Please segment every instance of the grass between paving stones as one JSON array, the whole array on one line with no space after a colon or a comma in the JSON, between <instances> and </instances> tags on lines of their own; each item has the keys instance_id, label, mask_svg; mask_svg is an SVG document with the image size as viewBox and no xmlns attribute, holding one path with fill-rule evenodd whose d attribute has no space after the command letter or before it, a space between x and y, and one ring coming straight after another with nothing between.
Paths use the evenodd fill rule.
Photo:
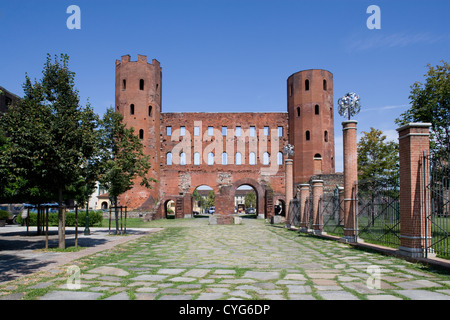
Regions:
<instances>
[{"instance_id":1,"label":"grass between paving stones","mask_svg":"<svg viewBox=\"0 0 450 320\"><path fill-rule=\"evenodd\" d=\"M450 289L450 285L439 281L443 279L429 278L436 276L450 276L449 272L441 270L432 269L425 265L418 263L409 262L395 257L385 256L374 250L367 248L357 248L344 244L339 244L337 247L335 241L327 239L318 238L312 235L305 234L285 229L273 228L269 230L281 236L285 237L300 243L304 243L306 239L310 238L321 245L314 249L325 256L330 256L342 254L342 249L347 250L356 251L359 258L359 262L365 262L370 265L379 266L382 272L380 280L395 288L393 289L383 289L381 295L389 294L403 299L410 300L393 290L400 290L403 288L396 286L396 282L391 282L383 278L383 271L389 274L412 275L412 272L416 271L424 275L414 274L414 280L433 280L438 281L440 285L435 287L421 288L422 290L426 290L432 292L436 290L443 290ZM335 281L346 291L363 300L367 299L366 295L345 286L347 282L339 281L337 276ZM314 288L314 284L311 280L307 280L306 284L312 288L312 295L317 299L322 299L318 291ZM346 263L346 268L341 271L341 275L353 276L351 272L346 272L345 269L352 267L352 263ZM357 279L349 282L359 282L366 279ZM335 266L329 265L330 269ZM391 262L387 264L381 262L389 262ZM368 272L368 277L371 275Z\"/></svg>"},{"instance_id":2,"label":"grass between paving stones","mask_svg":"<svg viewBox=\"0 0 450 320\"><path fill-rule=\"evenodd\" d=\"M207 232L207 228L199 227L194 218L193 219L167 220L152 221L148 226L166 228L161 231L117 246L111 249L82 258L75 263L81 268L82 275L97 267L106 265L115 266L129 272L129 276L119 277L120 287L124 289L130 299L136 299L137 290L147 285L133 285L133 278L143 273L136 270L147 265L157 265L157 267L149 267L145 270L145 274L157 274L160 268L184 268L187 272L191 267L180 266L187 260L191 258L188 254L189 245L196 246L200 249L208 250L210 256L215 252L206 243L190 243L190 239L186 228L196 227L199 232ZM440 281L444 275L444 280L450 280L448 276L434 272L419 264L413 264L397 258L382 255L365 250L359 250L347 245L320 238L266 225L265 229L280 237L287 239L302 246L306 250L311 249L323 258L322 264L325 268L334 269L336 263L341 263L340 275L353 276L351 272L344 271L352 268L351 260L335 260L346 255L358 256L358 262L366 262L375 265L379 262L385 262L381 267L392 273L412 275L409 271L423 272L422 276L414 274L414 279L430 280L429 275L436 275ZM65 290L60 287L65 284L68 276L63 266L60 273L52 275L47 273L39 276L31 276L12 285L16 289L8 290L8 293L24 293L24 299L36 299L53 290ZM194 300L202 293L206 293L212 286L221 284L227 277L209 278L216 270L225 268L210 268L208 279L214 279L209 283L203 283L201 277L189 283L201 286L195 289L180 287L188 283L179 282L149 283L150 286L156 285L158 289L155 293L156 300L169 293L164 293L164 289L179 289L182 294L190 294ZM323 299L312 280L304 269L298 268L297 273L303 274L306 279L305 284L312 289L311 295L317 299ZM82 277L82 291L87 291L94 287L102 285L102 280L93 278L87 281ZM235 279L241 279L246 272L255 269L230 265L228 269L233 270ZM334 280L346 291L361 299L367 299L365 295L345 286L336 276ZM235 297L227 293L237 290L243 284L231 284L223 288L228 290L221 299L226 299ZM114 290L115 286L103 291L95 291L103 293L102 300L120 292ZM252 290L242 289L252 300L263 299L257 292ZM281 267L278 279L267 281L275 284L279 280L284 279L289 272ZM278 285L278 289L282 289L282 295L285 299L289 299L288 286ZM50 283L46 288L30 289L33 285L46 282ZM441 287L423 288L431 292L438 289L450 289L448 284ZM406 299L392 290L382 290L384 294L389 294ZM257 271L274 271L270 266L266 269L260 267ZM242 226L219 226L225 230ZM395 283L382 280L397 289ZM209 261L201 261L203 265ZM4 288L0 286L0 294ZM359 271L364 272L360 265ZM361 282L361 278L354 281Z\"/></svg>"}]
</instances>

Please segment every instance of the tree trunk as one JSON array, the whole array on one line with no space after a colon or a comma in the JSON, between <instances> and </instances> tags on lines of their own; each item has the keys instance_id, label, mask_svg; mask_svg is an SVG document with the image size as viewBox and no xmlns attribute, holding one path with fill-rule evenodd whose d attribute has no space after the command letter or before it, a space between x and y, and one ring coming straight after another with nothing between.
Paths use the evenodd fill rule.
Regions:
<instances>
[{"instance_id":1,"label":"tree trunk","mask_svg":"<svg viewBox=\"0 0 450 320\"><path fill-rule=\"evenodd\" d=\"M118 216L118 197L116 196L114 197L115 211L115 215L116 231L116 235L119 234L119 224L118 219L119 221Z\"/></svg>"},{"instance_id":2,"label":"tree trunk","mask_svg":"<svg viewBox=\"0 0 450 320\"><path fill-rule=\"evenodd\" d=\"M59 248L61 249L65 249L65 211L63 208L62 188L60 188L59 191L59 204L58 213L59 211L58 218L58 232Z\"/></svg>"}]
</instances>

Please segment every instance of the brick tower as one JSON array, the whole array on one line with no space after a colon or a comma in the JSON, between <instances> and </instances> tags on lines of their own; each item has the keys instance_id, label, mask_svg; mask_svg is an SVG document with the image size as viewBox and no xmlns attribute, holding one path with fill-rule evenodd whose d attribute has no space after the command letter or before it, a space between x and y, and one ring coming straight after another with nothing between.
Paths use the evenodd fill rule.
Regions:
<instances>
[{"instance_id":1,"label":"brick tower","mask_svg":"<svg viewBox=\"0 0 450 320\"><path fill-rule=\"evenodd\" d=\"M122 114L128 127L134 127L136 133L142 141L144 146L144 153L151 156L151 168L148 175L159 181L160 177L160 146L161 98L162 70L158 61L154 59L151 64L147 62L147 57L142 55L138 55L138 61L130 61L130 55L124 55L121 59L116 61L116 112ZM154 207L159 196L158 188L150 189L143 188L137 182L133 188L119 198L119 205L126 205L133 208L139 207L150 210Z\"/></svg>"},{"instance_id":2,"label":"brick tower","mask_svg":"<svg viewBox=\"0 0 450 320\"><path fill-rule=\"evenodd\" d=\"M289 120L289 143L294 146L294 167L293 171L294 179L294 186L307 182L312 175L325 174L331 174L335 173L334 144L333 89L333 75L329 71L316 69L297 72L290 76L287 81L287 100Z\"/></svg>"}]
</instances>

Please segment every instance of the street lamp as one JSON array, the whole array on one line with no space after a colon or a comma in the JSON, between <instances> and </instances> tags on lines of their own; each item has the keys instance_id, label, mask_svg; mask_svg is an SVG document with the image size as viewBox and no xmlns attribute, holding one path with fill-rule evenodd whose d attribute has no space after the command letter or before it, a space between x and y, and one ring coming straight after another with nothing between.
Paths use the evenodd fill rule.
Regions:
<instances>
[{"instance_id":1,"label":"street lamp","mask_svg":"<svg viewBox=\"0 0 450 320\"><path fill-rule=\"evenodd\" d=\"M88 177L89 163L88 161L86 168L86 213L84 235L90 235L89 220L89 188Z\"/></svg>"},{"instance_id":2,"label":"street lamp","mask_svg":"<svg viewBox=\"0 0 450 320\"><path fill-rule=\"evenodd\" d=\"M353 116L357 115L360 111L361 106L360 103L360 99L358 95L352 92L348 93L343 97L338 100L338 104L339 108L338 110L340 115L344 117L348 117L348 121Z\"/></svg>"}]
</instances>

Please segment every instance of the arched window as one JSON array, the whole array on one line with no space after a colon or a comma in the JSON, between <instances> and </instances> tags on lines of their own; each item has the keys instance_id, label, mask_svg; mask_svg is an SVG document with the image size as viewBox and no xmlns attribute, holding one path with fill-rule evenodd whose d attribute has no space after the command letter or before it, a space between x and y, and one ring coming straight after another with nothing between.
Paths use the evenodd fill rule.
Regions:
<instances>
[{"instance_id":1,"label":"arched window","mask_svg":"<svg viewBox=\"0 0 450 320\"><path fill-rule=\"evenodd\" d=\"M200 154L201 153L198 152L194 153L194 165L200 165L200 158L201 160Z\"/></svg>"},{"instance_id":2,"label":"arched window","mask_svg":"<svg viewBox=\"0 0 450 320\"><path fill-rule=\"evenodd\" d=\"M300 107L297 107L297 117L300 117L301 112Z\"/></svg>"},{"instance_id":3,"label":"arched window","mask_svg":"<svg viewBox=\"0 0 450 320\"><path fill-rule=\"evenodd\" d=\"M187 153L184 152L180 153L180 165L186 165L186 154Z\"/></svg>"},{"instance_id":4,"label":"arched window","mask_svg":"<svg viewBox=\"0 0 450 320\"><path fill-rule=\"evenodd\" d=\"M148 108L148 114L151 118L152 116L152 108L151 104Z\"/></svg>"},{"instance_id":5,"label":"arched window","mask_svg":"<svg viewBox=\"0 0 450 320\"><path fill-rule=\"evenodd\" d=\"M283 154L282 152L278 152L277 157L277 164L279 165L283 165Z\"/></svg>"},{"instance_id":6,"label":"arched window","mask_svg":"<svg viewBox=\"0 0 450 320\"><path fill-rule=\"evenodd\" d=\"M328 131L325 131L324 134L324 141L327 142L328 142Z\"/></svg>"},{"instance_id":7,"label":"arched window","mask_svg":"<svg viewBox=\"0 0 450 320\"><path fill-rule=\"evenodd\" d=\"M170 152L169 151L166 155L166 164L168 165L172 165L172 153Z\"/></svg>"},{"instance_id":8,"label":"arched window","mask_svg":"<svg viewBox=\"0 0 450 320\"><path fill-rule=\"evenodd\" d=\"M209 154L208 152L208 165L213 165L214 163L214 155L211 151Z\"/></svg>"},{"instance_id":9,"label":"arched window","mask_svg":"<svg viewBox=\"0 0 450 320\"><path fill-rule=\"evenodd\" d=\"M142 79L140 79L139 86L140 90L144 90L144 80Z\"/></svg>"},{"instance_id":10,"label":"arched window","mask_svg":"<svg viewBox=\"0 0 450 320\"><path fill-rule=\"evenodd\" d=\"M322 158L321 154L318 153L314 155L314 158L317 159L322 159Z\"/></svg>"},{"instance_id":11,"label":"arched window","mask_svg":"<svg viewBox=\"0 0 450 320\"><path fill-rule=\"evenodd\" d=\"M306 140L309 141L311 137L310 136L310 131L306 131Z\"/></svg>"},{"instance_id":12,"label":"arched window","mask_svg":"<svg viewBox=\"0 0 450 320\"><path fill-rule=\"evenodd\" d=\"M225 152L223 153L222 154L222 165L226 165L228 164L228 160L227 158L228 156L226 152Z\"/></svg>"},{"instance_id":13,"label":"arched window","mask_svg":"<svg viewBox=\"0 0 450 320\"><path fill-rule=\"evenodd\" d=\"M241 165L242 163L242 157L241 153L237 152L236 155L235 164L237 165Z\"/></svg>"},{"instance_id":14,"label":"arched window","mask_svg":"<svg viewBox=\"0 0 450 320\"><path fill-rule=\"evenodd\" d=\"M325 78L323 81L323 90L326 91L327 91L327 81Z\"/></svg>"},{"instance_id":15,"label":"arched window","mask_svg":"<svg viewBox=\"0 0 450 320\"><path fill-rule=\"evenodd\" d=\"M131 104L130 107L130 115L134 115L135 111L135 107L134 104Z\"/></svg>"},{"instance_id":16,"label":"arched window","mask_svg":"<svg viewBox=\"0 0 450 320\"><path fill-rule=\"evenodd\" d=\"M263 165L269 165L270 163L270 157L268 152L264 152L263 157Z\"/></svg>"},{"instance_id":17,"label":"arched window","mask_svg":"<svg viewBox=\"0 0 450 320\"><path fill-rule=\"evenodd\" d=\"M249 157L249 164L252 165L256 165L256 154L254 152L250 152Z\"/></svg>"},{"instance_id":18,"label":"arched window","mask_svg":"<svg viewBox=\"0 0 450 320\"><path fill-rule=\"evenodd\" d=\"M141 129L139 131L139 137L142 141L144 138L144 131L145 130Z\"/></svg>"},{"instance_id":19,"label":"arched window","mask_svg":"<svg viewBox=\"0 0 450 320\"><path fill-rule=\"evenodd\" d=\"M308 79L306 79L305 82L305 91L309 91L309 89L310 83Z\"/></svg>"},{"instance_id":20,"label":"arched window","mask_svg":"<svg viewBox=\"0 0 450 320\"><path fill-rule=\"evenodd\" d=\"M319 115L319 105L315 105L315 114L318 115Z\"/></svg>"}]
</instances>

